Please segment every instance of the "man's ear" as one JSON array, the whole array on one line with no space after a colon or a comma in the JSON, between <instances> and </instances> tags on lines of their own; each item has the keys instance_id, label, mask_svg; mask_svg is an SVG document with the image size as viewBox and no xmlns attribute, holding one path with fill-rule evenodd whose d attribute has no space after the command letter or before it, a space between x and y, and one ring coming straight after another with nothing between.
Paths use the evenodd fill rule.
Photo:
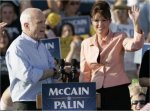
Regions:
<instances>
[{"instance_id":1,"label":"man's ear","mask_svg":"<svg viewBox=\"0 0 150 111\"><path fill-rule=\"evenodd\" d=\"M24 23L24 27L25 29L29 29L29 24L28 23Z\"/></svg>"}]
</instances>

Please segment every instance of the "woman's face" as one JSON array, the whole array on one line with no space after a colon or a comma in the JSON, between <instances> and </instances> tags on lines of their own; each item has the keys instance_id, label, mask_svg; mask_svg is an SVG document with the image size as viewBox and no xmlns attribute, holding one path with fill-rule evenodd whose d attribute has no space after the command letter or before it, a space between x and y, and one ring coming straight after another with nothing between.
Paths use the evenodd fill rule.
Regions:
<instances>
[{"instance_id":1,"label":"woman's face","mask_svg":"<svg viewBox=\"0 0 150 111\"><path fill-rule=\"evenodd\" d=\"M73 34L72 28L68 25L64 25L62 29L62 32L61 37L65 38L64 37L72 36Z\"/></svg>"},{"instance_id":2,"label":"woman's face","mask_svg":"<svg viewBox=\"0 0 150 111\"><path fill-rule=\"evenodd\" d=\"M100 13L96 13L92 18L92 21L93 27L96 33L96 34L100 35L99 34L103 36L106 36L109 30L109 26L111 22L111 20L104 18Z\"/></svg>"},{"instance_id":3,"label":"woman's face","mask_svg":"<svg viewBox=\"0 0 150 111\"><path fill-rule=\"evenodd\" d=\"M63 5L61 0L56 0L56 4L60 11L61 10L63 9Z\"/></svg>"},{"instance_id":4,"label":"woman's face","mask_svg":"<svg viewBox=\"0 0 150 111\"><path fill-rule=\"evenodd\" d=\"M115 16L119 23L123 24L128 22L128 14L126 9L115 9L114 12Z\"/></svg>"},{"instance_id":5,"label":"woman's face","mask_svg":"<svg viewBox=\"0 0 150 111\"><path fill-rule=\"evenodd\" d=\"M16 19L16 15L14 10L13 7L5 6L2 10L1 14L2 13L1 17L2 15L2 21L8 23L6 24L10 24Z\"/></svg>"},{"instance_id":6,"label":"woman's face","mask_svg":"<svg viewBox=\"0 0 150 111\"><path fill-rule=\"evenodd\" d=\"M71 11L69 12L73 15L75 15L78 10L80 6L80 0L70 0L68 3L66 8L68 8L65 10Z\"/></svg>"}]
</instances>

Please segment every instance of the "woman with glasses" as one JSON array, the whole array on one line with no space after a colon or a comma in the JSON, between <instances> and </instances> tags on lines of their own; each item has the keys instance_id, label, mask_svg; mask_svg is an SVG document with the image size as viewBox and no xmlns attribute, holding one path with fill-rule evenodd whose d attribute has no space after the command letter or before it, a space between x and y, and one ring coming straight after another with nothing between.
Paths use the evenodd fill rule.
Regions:
<instances>
[{"instance_id":1,"label":"woman with glasses","mask_svg":"<svg viewBox=\"0 0 150 111\"><path fill-rule=\"evenodd\" d=\"M80 65L80 82L96 82L96 86L97 92L101 93L101 109L104 110L130 110L131 108L130 98L128 86L130 83L130 81L125 72L123 63L124 63L123 59L125 50L126 51L134 51L138 50L143 46L144 40L143 33L139 25L138 19L139 17L140 12L139 8L133 6L129 12L130 19L132 20L134 28L134 38L128 38L126 34L123 32L112 32L109 28L111 22L111 18L110 7L108 3L104 1L99 1L94 4L91 11L91 20L96 34L89 38L83 41L81 46Z\"/></svg>"},{"instance_id":2,"label":"woman with glasses","mask_svg":"<svg viewBox=\"0 0 150 111\"><path fill-rule=\"evenodd\" d=\"M138 111L142 108L143 108L146 102L145 99L146 98L144 93L140 93L133 95L131 98L131 109L134 111Z\"/></svg>"}]
</instances>

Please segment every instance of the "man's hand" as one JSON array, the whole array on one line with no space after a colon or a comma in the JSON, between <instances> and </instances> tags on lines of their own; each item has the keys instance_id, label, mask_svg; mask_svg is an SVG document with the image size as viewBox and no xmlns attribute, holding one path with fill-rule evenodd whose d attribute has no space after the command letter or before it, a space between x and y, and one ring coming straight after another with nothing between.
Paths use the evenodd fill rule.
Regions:
<instances>
[{"instance_id":1,"label":"man's hand","mask_svg":"<svg viewBox=\"0 0 150 111\"><path fill-rule=\"evenodd\" d=\"M43 80L48 78L53 77L55 71L53 70L55 69L48 69L43 71L43 75L40 80Z\"/></svg>"}]
</instances>

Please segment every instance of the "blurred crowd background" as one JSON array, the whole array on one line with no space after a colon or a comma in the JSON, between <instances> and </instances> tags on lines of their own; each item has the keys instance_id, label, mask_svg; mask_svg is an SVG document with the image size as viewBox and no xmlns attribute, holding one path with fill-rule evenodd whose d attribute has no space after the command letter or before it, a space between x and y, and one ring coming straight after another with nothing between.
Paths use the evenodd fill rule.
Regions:
<instances>
[{"instance_id":1,"label":"blurred crowd background","mask_svg":"<svg viewBox=\"0 0 150 111\"><path fill-rule=\"evenodd\" d=\"M75 32L75 28L73 24L69 23L62 23L62 19L72 17L90 16L90 11L93 3L101 0L8 0L1 0L0 5L0 22L6 22L7 24L5 28L6 32L4 36L0 36L0 74L1 78L0 82L1 90L0 94L0 98L9 85L9 80L8 73L5 61L5 54L7 49L13 40L21 34L20 15L23 10L30 7L34 7L38 8L42 10L45 16L46 20L45 39L48 38L56 38L56 37L60 39L61 51L62 58L69 63L72 59L76 59L80 63L80 49L82 41L87 38L95 34L90 21L89 22L90 26L89 27L90 31L85 34L78 34ZM144 33L145 43L150 43L150 0L105 0L110 4L111 8L112 18L111 30L115 32L122 31L127 33L128 37L132 38L134 33L133 29L133 25L128 16L128 11L131 6L135 5L139 6L141 11L140 18L140 24ZM145 96L146 88L140 87L138 80L138 71L141 63L134 62L135 53L127 52L124 57L125 63L125 69L128 74L129 78L131 79L132 83L129 87L131 95L132 109L134 110L134 106L139 104L132 101L137 100L137 99L145 101ZM139 107L142 108L146 102L141 103Z\"/></svg>"}]
</instances>

